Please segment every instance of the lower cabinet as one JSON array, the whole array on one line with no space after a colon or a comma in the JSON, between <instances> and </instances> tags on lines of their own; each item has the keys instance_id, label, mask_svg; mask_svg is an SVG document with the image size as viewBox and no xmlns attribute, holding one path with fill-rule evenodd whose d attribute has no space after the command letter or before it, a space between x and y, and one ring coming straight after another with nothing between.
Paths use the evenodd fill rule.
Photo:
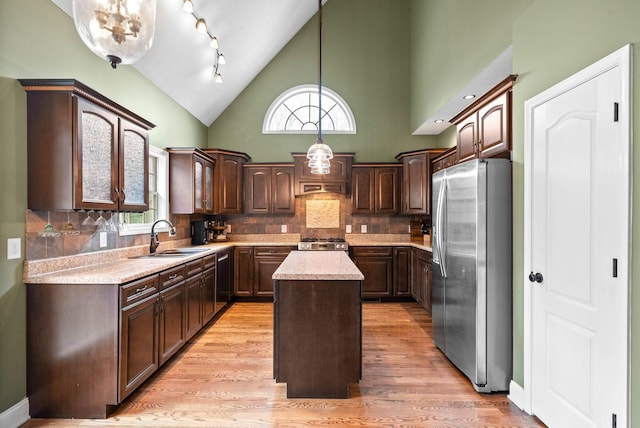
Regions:
<instances>
[{"instance_id":1,"label":"lower cabinet","mask_svg":"<svg viewBox=\"0 0 640 428\"><path fill-rule=\"evenodd\" d=\"M272 278L273 274L291 251L296 248L293 246L262 246L250 247L236 247L234 256L235 264L234 274L235 278L235 295L238 297L265 297L273 295L273 282Z\"/></svg>"},{"instance_id":2,"label":"lower cabinet","mask_svg":"<svg viewBox=\"0 0 640 428\"><path fill-rule=\"evenodd\" d=\"M411 287L411 296L431 315L431 298L432 266L432 253L421 249L414 248L412 251Z\"/></svg>"},{"instance_id":3,"label":"lower cabinet","mask_svg":"<svg viewBox=\"0 0 640 428\"><path fill-rule=\"evenodd\" d=\"M362 298L371 298L392 297L393 271L393 247L362 247L351 247L351 255L355 264L364 275L364 279L362 283Z\"/></svg>"},{"instance_id":4,"label":"lower cabinet","mask_svg":"<svg viewBox=\"0 0 640 428\"><path fill-rule=\"evenodd\" d=\"M394 263L393 270L393 295L397 297L409 297L410 295L411 252L411 247L394 247L393 252L394 256L393 259Z\"/></svg>"}]
</instances>

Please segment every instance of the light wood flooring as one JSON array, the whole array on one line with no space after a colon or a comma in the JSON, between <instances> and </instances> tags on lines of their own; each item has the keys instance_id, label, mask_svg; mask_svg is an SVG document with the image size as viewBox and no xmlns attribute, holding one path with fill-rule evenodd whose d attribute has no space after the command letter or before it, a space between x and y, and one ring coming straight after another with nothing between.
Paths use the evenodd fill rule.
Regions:
<instances>
[{"instance_id":1,"label":"light wood flooring","mask_svg":"<svg viewBox=\"0 0 640 428\"><path fill-rule=\"evenodd\" d=\"M122 404L112 416L106 420L32 419L23 427L92 425L126 427L300 427L304 426L429 427L545 427L535 418L527 415L510 402L505 394L478 394L470 383L434 346L431 339L431 319L417 303L364 303L363 308L363 377L359 384L350 386L350 399L286 399L286 384L276 384L272 376L272 303L234 303L216 322L205 329Z\"/></svg>"}]
</instances>

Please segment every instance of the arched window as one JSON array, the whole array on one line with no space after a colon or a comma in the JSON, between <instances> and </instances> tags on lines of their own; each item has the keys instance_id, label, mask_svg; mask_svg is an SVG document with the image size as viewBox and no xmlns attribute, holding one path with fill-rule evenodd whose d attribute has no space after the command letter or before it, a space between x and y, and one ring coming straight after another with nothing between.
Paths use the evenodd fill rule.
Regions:
<instances>
[{"instance_id":1,"label":"arched window","mask_svg":"<svg viewBox=\"0 0 640 428\"><path fill-rule=\"evenodd\" d=\"M277 97L267 111L263 124L263 133L268 134L314 134L318 132L319 107L318 86L311 84L305 84L287 90ZM346 102L336 93L330 89L322 86L322 133L335 133L356 134L356 127L354 116Z\"/></svg>"}]
</instances>

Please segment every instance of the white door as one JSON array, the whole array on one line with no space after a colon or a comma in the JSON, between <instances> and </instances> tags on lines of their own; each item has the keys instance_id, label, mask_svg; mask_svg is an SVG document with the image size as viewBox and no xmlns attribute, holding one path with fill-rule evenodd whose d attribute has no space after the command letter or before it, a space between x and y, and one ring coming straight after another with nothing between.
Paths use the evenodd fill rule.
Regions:
<instances>
[{"instance_id":1,"label":"white door","mask_svg":"<svg viewBox=\"0 0 640 428\"><path fill-rule=\"evenodd\" d=\"M630 145L629 121L630 105L628 92L630 47L627 47L528 102L525 106L527 114L528 162L526 238L530 316L530 386L531 411L551 428L578 427L627 427L628 389L628 294Z\"/></svg>"}]
</instances>

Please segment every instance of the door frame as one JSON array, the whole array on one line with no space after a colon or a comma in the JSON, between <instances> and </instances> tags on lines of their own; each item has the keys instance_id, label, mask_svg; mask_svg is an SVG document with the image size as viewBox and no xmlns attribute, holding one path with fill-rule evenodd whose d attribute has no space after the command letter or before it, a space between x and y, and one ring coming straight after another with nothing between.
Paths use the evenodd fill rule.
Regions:
<instances>
[{"instance_id":1,"label":"door frame","mask_svg":"<svg viewBox=\"0 0 640 428\"><path fill-rule=\"evenodd\" d=\"M628 196L626 203L627 221L627 230L631 232L631 182L632 178L631 159L631 122L632 114L631 91L631 74L632 54L631 45L628 44L607 56L539 94L524 102L525 123L524 202L524 271L521 280L524 285L524 335L523 339L524 382L520 404L527 413L533 414L532 375L533 325L532 321L533 299L532 285L528 279L528 272L533 271L531 264L532 250L531 227L532 217L531 191L533 172L532 168L533 150L533 124L535 108L548 101L615 67L620 67L622 88L619 121L627 131L623 137L626 141L627 148L625 156L620 162L627 168L628 178L625 191ZM627 362L625 369L627 382L626 389L626 419L629 424L630 408L630 386L629 377L630 345L630 297L631 265L630 261L631 249L631 240L627 232L626 275L626 299L625 306L627 322L626 326L624 350Z\"/></svg>"}]
</instances>

